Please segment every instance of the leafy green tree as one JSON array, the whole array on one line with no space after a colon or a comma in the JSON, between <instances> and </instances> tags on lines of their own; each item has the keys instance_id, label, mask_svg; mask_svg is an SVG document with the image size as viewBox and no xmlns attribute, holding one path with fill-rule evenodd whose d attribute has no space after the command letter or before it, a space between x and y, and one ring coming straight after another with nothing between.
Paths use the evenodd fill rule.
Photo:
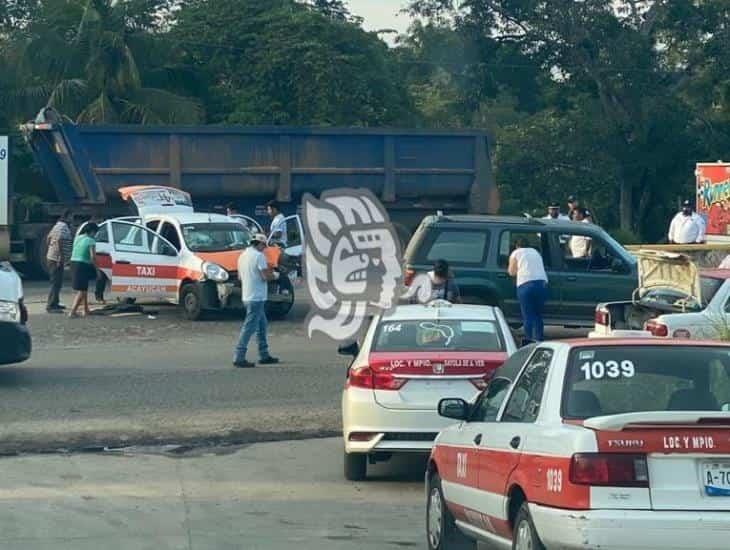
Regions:
<instances>
[{"instance_id":1,"label":"leafy green tree","mask_svg":"<svg viewBox=\"0 0 730 550\"><path fill-rule=\"evenodd\" d=\"M161 17L169 3L165 0L60 0L44 4L36 19L30 22L28 32L31 38L25 45L24 69L39 79L41 88L20 88L27 95L38 89L47 91L47 104L83 123L193 123L202 120L202 108L198 101L180 93L171 92L179 75L174 64L175 55L157 32ZM161 64L151 67L148 59L157 59ZM152 81L159 86L149 86Z\"/></svg>"},{"instance_id":2,"label":"leafy green tree","mask_svg":"<svg viewBox=\"0 0 730 550\"><path fill-rule=\"evenodd\" d=\"M212 106L209 115L210 122L229 122L246 124L343 125L365 126L398 124L409 121L410 102L387 46L372 33L367 33L354 23L335 21L308 7L290 0L273 0L263 3L256 0L193 0L184 4L177 15L172 35L188 54L186 59L205 77L209 92L205 102ZM237 18L227 17L236 12Z\"/></svg>"}]
</instances>

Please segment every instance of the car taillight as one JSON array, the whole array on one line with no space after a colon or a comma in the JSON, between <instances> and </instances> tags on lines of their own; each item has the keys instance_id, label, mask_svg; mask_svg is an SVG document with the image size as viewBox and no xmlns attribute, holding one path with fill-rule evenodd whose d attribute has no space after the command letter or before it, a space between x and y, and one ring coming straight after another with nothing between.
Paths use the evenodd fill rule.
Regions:
<instances>
[{"instance_id":1,"label":"car taillight","mask_svg":"<svg viewBox=\"0 0 730 550\"><path fill-rule=\"evenodd\" d=\"M407 379L395 377L392 373L375 372L368 366L363 366L350 370L346 384L346 387L350 387L367 388L379 390L398 390L406 384Z\"/></svg>"},{"instance_id":2,"label":"car taillight","mask_svg":"<svg viewBox=\"0 0 730 550\"><path fill-rule=\"evenodd\" d=\"M415 278L416 272L413 268L407 267L404 271L404 275L403 282L405 286L410 286Z\"/></svg>"},{"instance_id":3,"label":"car taillight","mask_svg":"<svg viewBox=\"0 0 730 550\"><path fill-rule=\"evenodd\" d=\"M645 323L645 330L649 332L656 337L668 337L668 327L662 323L655 320L651 320Z\"/></svg>"},{"instance_id":4,"label":"car taillight","mask_svg":"<svg viewBox=\"0 0 730 550\"><path fill-rule=\"evenodd\" d=\"M647 461L645 455L609 453L583 453L573 455L570 467L570 482L577 485L624 487L649 487L649 481Z\"/></svg>"},{"instance_id":5,"label":"car taillight","mask_svg":"<svg viewBox=\"0 0 730 550\"><path fill-rule=\"evenodd\" d=\"M594 319L595 323L601 325L606 326L610 326L609 312L604 309L596 309L594 315Z\"/></svg>"},{"instance_id":6,"label":"car taillight","mask_svg":"<svg viewBox=\"0 0 730 550\"><path fill-rule=\"evenodd\" d=\"M678 329L673 332L673 337L676 338L680 338L689 339L691 338L691 334L689 330L685 329Z\"/></svg>"}]
</instances>

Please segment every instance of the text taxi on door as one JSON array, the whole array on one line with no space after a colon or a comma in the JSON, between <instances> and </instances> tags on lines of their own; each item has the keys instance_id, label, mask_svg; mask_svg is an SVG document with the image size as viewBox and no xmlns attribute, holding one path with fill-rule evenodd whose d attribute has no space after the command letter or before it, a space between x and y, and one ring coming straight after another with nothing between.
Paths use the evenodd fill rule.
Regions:
<instances>
[{"instance_id":1,"label":"text taxi on door","mask_svg":"<svg viewBox=\"0 0 730 550\"><path fill-rule=\"evenodd\" d=\"M119 189L120 194L125 201L131 201L137 208L139 216L108 220L101 224L96 237L97 266L110 281L112 298L170 302L181 305L187 319L196 320L206 312L230 308L242 308L237 270L238 257L249 244L251 234L241 223L225 215L195 212L189 194L177 189L157 186L135 186ZM292 306L294 299L293 287L287 277L282 277L269 290L267 313L273 318L285 316ZM271 265L278 270L282 266Z\"/></svg>"},{"instance_id":2,"label":"text taxi on door","mask_svg":"<svg viewBox=\"0 0 730 550\"><path fill-rule=\"evenodd\" d=\"M502 548L531 549L724 549L729 548L730 512L730 344L642 338L634 340L581 340L533 345L519 350L496 372L487 389L472 406L459 399L443 399L438 406L441 415L463 421L442 431L436 440L427 471L428 541L431 549L474 547L478 539Z\"/></svg>"}]
</instances>

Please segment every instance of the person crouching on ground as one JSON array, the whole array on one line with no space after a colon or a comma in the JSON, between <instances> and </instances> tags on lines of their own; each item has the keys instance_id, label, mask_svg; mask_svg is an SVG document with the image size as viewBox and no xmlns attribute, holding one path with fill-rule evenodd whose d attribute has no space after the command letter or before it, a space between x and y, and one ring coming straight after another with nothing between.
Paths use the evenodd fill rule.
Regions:
<instances>
[{"instance_id":1,"label":"person crouching on ground","mask_svg":"<svg viewBox=\"0 0 730 550\"><path fill-rule=\"evenodd\" d=\"M269 354L267 339L267 320L265 312L265 305L267 298L267 281L279 279L279 274L269 267L263 252L266 246L267 236L262 234L255 234L251 240L251 244L240 256L238 262L238 273L241 281L242 299L245 310L245 317L234 353L234 366L240 368L247 368L254 367L255 363L249 362L246 358L247 350L250 339L255 332L258 338L259 364L274 364L280 361Z\"/></svg>"},{"instance_id":2,"label":"person crouching on ground","mask_svg":"<svg viewBox=\"0 0 730 550\"><path fill-rule=\"evenodd\" d=\"M543 341L544 335L543 308L547 299L547 289L548 279L541 254L535 249L528 246L526 239L518 238L515 243L515 249L510 256L508 267L509 276L516 277L516 287L517 297L519 301L523 320L525 337L529 340L537 342Z\"/></svg>"},{"instance_id":3,"label":"person crouching on ground","mask_svg":"<svg viewBox=\"0 0 730 550\"><path fill-rule=\"evenodd\" d=\"M98 224L91 222L84 226L81 232L74 240L71 257L72 283L73 290L76 291L69 317L78 317L78 308L83 307L83 316L89 315L88 294L88 289L90 282L95 280L97 275L95 264L95 236L98 230Z\"/></svg>"}]
</instances>

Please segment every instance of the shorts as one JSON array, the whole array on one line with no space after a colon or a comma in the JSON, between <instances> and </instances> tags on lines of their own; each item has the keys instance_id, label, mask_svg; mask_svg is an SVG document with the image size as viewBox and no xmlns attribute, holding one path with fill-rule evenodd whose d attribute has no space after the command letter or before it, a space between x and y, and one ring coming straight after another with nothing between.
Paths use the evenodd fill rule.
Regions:
<instances>
[{"instance_id":1,"label":"shorts","mask_svg":"<svg viewBox=\"0 0 730 550\"><path fill-rule=\"evenodd\" d=\"M72 279L72 288L76 291L88 291L89 283L96 279L96 269L94 265L89 263L71 261Z\"/></svg>"}]
</instances>

